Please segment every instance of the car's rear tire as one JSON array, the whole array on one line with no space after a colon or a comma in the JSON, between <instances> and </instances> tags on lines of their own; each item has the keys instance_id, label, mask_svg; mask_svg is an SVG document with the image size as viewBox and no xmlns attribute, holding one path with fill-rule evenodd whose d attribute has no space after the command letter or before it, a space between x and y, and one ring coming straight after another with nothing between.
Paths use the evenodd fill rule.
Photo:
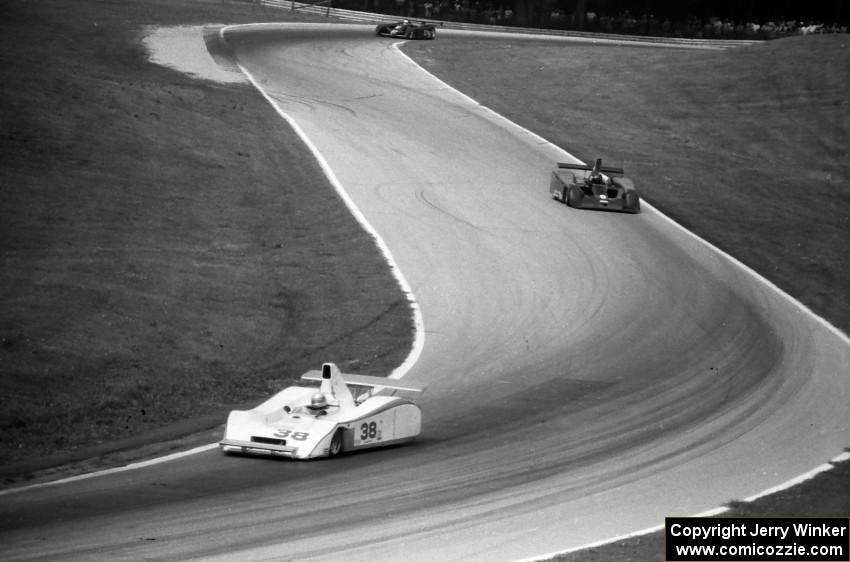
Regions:
<instances>
[{"instance_id":1,"label":"car's rear tire","mask_svg":"<svg viewBox=\"0 0 850 562\"><path fill-rule=\"evenodd\" d=\"M625 195L625 207L629 212L636 213L640 211L640 206L639 197L637 193L633 192L627 192Z\"/></svg>"},{"instance_id":2,"label":"car's rear tire","mask_svg":"<svg viewBox=\"0 0 850 562\"><path fill-rule=\"evenodd\" d=\"M566 197L565 201L567 205L573 207L579 207L583 198L583 194L580 187L576 186L570 187Z\"/></svg>"},{"instance_id":3,"label":"car's rear tire","mask_svg":"<svg viewBox=\"0 0 850 562\"><path fill-rule=\"evenodd\" d=\"M339 428L334 434L332 438L329 446L328 455L331 458L335 457L341 453L343 449L343 444L344 434L343 429Z\"/></svg>"}]
</instances>

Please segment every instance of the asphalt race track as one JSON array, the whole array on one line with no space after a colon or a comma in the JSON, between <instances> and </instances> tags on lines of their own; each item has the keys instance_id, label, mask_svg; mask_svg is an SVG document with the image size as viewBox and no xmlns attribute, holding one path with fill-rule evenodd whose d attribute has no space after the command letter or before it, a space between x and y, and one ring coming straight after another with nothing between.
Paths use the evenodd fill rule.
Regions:
<instances>
[{"instance_id":1,"label":"asphalt race track","mask_svg":"<svg viewBox=\"0 0 850 562\"><path fill-rule=\"evenodd\" d=\"M850 347L844 338L742 268L672 224L648 206L636 216L568 209L548 196L548 176L556 161L567 158L556 148L508 124L424 72L368 26L301 25L230 28L225 37L247 71L314 144L357 207L385 241L422 309L425 347L406 377L426 383L423 437L413 445L347 456L331 461L295 462L225 456L214 450L141 469L0 495L0 559L128 559L515 560L558 551L661 524L665 516L695 514L778 485L838 455L849 444Z\"/></svg>"}]
</instances>

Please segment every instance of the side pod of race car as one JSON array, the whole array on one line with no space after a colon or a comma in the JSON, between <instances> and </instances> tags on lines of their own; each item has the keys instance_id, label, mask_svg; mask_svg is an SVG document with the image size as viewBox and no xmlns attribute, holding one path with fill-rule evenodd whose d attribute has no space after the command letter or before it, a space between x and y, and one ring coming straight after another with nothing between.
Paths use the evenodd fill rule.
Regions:
<instances>
[{"instance_id":1,"label":"side pod of race car","mask_svg":"<svg viewBox=\"0 0 850 562\"><path fill-rule=\"evenodd\" d=\"M640 198L631 180L621 176L624 172L623 168L603 167L601 159L597 159L593 167L583 164L574 164L558 163L558 169L552 172L549 190L552 196L571 207L590 209L604 209L638 214L640 210Z\"/></svg>"},{"instance_id":2,"label":"side pod of race car","mask_svg":"<svg viewBox=\"0 0 850 562\"><path fill-rule=\"evenodd\" d=\"M379 36L391 37L409 39L419 39L432 40L436 38L436 26L425 22L413 23L408 20L404 20L396 23L381 23L376 26L375 34Z\"/></svg>"},{"instance_id":3,"label":"side pod of race car","mask_svg":"<svg viewBox=\"0 0 850 562\"><path fill-rule=\"evenodd\" d=\"M343 452L396 444L412 441L421 432L421 409L405 398L375 394L375 388L422 392L423 386L387 378L347 374L342 374L334 363L325 363L320 371L311 371L302 375L301 380L320 382L320 386L291 386L249 411L230 411L222 440L218 443L223 452L306 459L321 457L333 457ZM365 391L356 396L349 387L355 387Z\"/></svg>"}]
</instances>

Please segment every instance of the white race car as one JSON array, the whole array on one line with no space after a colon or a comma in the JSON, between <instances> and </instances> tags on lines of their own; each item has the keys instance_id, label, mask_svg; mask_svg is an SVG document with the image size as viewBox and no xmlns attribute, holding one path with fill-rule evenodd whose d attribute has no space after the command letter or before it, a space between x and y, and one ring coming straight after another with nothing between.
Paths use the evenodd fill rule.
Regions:
<instances>
[{"instance_id":1,"label":"white race car","mask_svg":"<svg viewBox=\"0 0 850 562\"><path fill-rule=\"evenodd\" d=\"M302 375L301 380L322 382L320 387L300 386L288 387L252 410L230 412L220 447L226 453L238 453L306 459L335 456L343 452L396 444L412 441L421 432L421 410L416 404L402 397L375 394L376 390L385 389L422 392L423 386L386 378L347 374L343 375L334 363L325 363L320 371L311 371ZM348 386L367 390L356 397Z\"/></svg>"}]
</instances>

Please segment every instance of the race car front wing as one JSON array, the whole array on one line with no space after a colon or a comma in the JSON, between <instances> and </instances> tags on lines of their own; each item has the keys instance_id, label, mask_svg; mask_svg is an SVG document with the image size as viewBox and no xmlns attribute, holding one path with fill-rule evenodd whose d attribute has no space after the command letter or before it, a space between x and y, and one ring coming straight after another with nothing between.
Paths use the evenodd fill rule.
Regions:
<instances>
[{"instance_id":1,"label":"race car front wing","mask_svg":"<svg viewBox=\"0 0 850 562\"><path fill-rule=\"evenodd\" d=\"M294 457L299 447L249 441L245 441L229 439L222 439L219 443L222 450L226 452L230 452L248 454L262 454L274 456L279 456Z\"/></svg>"}]
</instances>

